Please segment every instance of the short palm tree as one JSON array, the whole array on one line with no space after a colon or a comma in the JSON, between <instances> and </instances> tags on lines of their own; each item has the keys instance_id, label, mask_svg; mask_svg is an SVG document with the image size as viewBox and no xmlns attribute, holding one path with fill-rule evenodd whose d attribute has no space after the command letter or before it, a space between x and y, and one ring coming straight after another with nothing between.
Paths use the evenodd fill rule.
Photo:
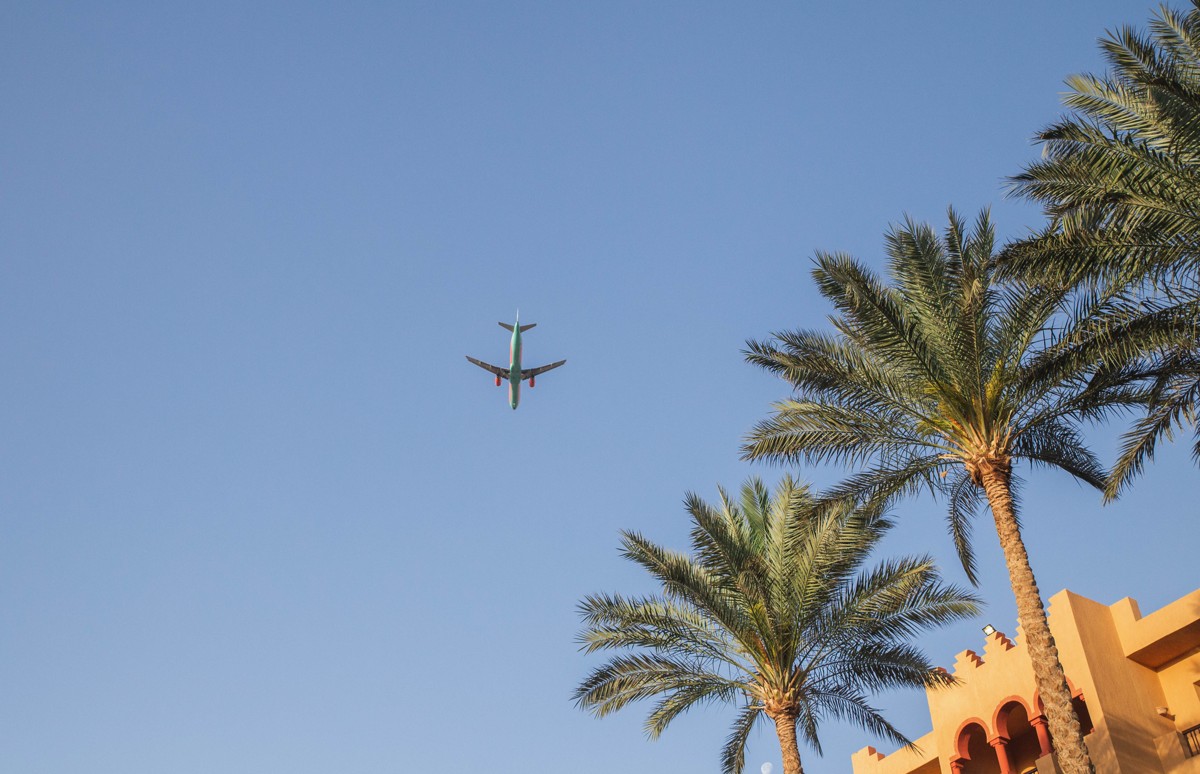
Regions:
<instances>
[{"instance_id":1,"label":"short palm tree","mask_svg":"<svg viewBox=\"0 0 1200 774\"><path fill-rule=\"evenodd\" d=\"M576 703L601 717L638 700L661 697L646 721L646 732L655 739L673 719L697 704L720 702L741 705L723 753L724 774L741 773L748 734L764 716L773 721L781 747L785 774L802 772L796 732L819 753L818 725L828 717L845 720L902 745L911 742L869 705L865 692L900 686L937 686L953 680L907 641L918 632L977 613L977 600L965 591L942 583L929 557L898 559L864 570L862 566L892 523L877 510L849 507L815 510L808 489L785 477L773 496L758 479L745 483L738 503L723 492L716 508L690 494L685 503L693 521L691 556L669 551L630 531L623 534L623 555L647 570L662 587L658 596L632 598L616 595L589 596L580 606L586 628L580 637L585 651L614 650L622 651L592 673L575 691Z\"/></svg>"},{"instance_id":2,"label":"short palm tree","mask_svg":"<svg viewBox=\"0 0 1200 774\"><path fill-rule=\"evenodd\" d=\"M1106 497L1115 497L1153 456L1156 441L1191 423L1197 430L1192 455L1200 463L1200 429L1196 413L1200 400L1200 203L1200 0L1185 14L1162 6L1151 22L1148 35L1127 26L1100 41L1111 70L1106 76L1080 75L1069 79L1065 103L1074 112L1039 134L1045 156L1012 180L1013 192L1043 203L1051 223L1042 234L1005 250L1006 267L1026 277L1125 294L1127 303L1094 326L1113 357L1141 358L1153 378L1146 414L1126 434L1122 451L1107 486Z\"/></svg>"},{"instance_id":3,"label":"short palm tree","mask_svg":"<svg viewBox=\"0 0 1200 774\"><path fill-rule=\"evenodd\" d=\"M848 255L820 253L813 273L821 293L836 306L835 333L804 331L775 334L773 341L748 343L747 359L787 380L795 396L776 405L773 414L753 429L744 448L745 457L788 463L840 463L858 470L830 496L883 503L930 488L949 497L951 532L969 578L975 581L969 517L986 498L999 535L1025 636L1063 772L1089 771L1090 763L1020 530L1014 499L1014 461L1059 468L1096 487L1103 486L1104 471L1082 441L1078 421L1099 418L1141 399L1125 370L1094 365L1056 346L1059 339L1073 335L1062 305L1067 292L996 284L993 275L994 230L985 211L971 232L951 209L948 229L941 240L930 227L908 223L888 233L890 286Z\"/></svg>"}]
</instances>

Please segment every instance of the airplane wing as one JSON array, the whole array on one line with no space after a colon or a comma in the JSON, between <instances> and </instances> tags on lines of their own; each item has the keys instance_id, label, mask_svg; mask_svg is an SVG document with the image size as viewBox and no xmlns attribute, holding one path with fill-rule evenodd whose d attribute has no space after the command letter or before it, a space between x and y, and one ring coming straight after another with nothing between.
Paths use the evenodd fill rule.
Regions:
<instances>
[{"instance_id":1,"label":"airplane wing","mask_svg":"<svg viewBox=\"0 0 1200 774\"><path fill-rule=\"evenodd\" d=\"M491 365L466 355L466 359L472 363L490 372L503 379L508 379L510 375L509 369Z\"/></svg>"},{"instance_id":2,"label":"airplane wing","mask_svg":"<svg viewBox=\"0 0 1200 774\"><path fill-rule=\"evenodd\" d=\"M545 372L561 366L567 362L565 359L551 364L529 369L522 369L521 374L522 381L523 380L539 375Z\"/></svg>"}]
</instances>

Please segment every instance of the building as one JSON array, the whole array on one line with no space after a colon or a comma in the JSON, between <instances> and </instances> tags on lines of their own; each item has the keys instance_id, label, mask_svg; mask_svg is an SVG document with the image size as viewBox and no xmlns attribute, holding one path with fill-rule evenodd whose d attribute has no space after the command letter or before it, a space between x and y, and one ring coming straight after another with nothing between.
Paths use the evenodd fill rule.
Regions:
<instances>
[{"instance_id":1,"label":"building","mask_svg":"<svg viewBox=\"0 0 1200 774\"><path fill-rule=\"evenodd\" d=\"M1083 729L1090 756L1099 774L1200 774L1200 589L1144 617L1135 601L1127 597L1109 607L1065 590L1049 599L1049 621ZM999 631L988 634L983 655L967 650L958 655L952 671L959 684L927 692L933 731L914 741L920 750L902 749L885 756L869 746L852 756L854 774L1047 774L1056 771L1050 753L1052 744L1035 687L1031 664L1018 629L1015 643Z\"/></svg>"}]
</instances>

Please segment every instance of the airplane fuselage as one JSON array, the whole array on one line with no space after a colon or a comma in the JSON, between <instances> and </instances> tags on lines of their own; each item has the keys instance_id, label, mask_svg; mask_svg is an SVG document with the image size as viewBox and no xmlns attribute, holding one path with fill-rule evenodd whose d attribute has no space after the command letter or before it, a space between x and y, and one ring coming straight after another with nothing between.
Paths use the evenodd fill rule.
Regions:
<instances>
[{"instance_id":1,"label":"airplane fuselage","mask_svg":"<svg viewBox=\"0 0 1200 774\"><path fill-rule=\"evenodd\" d=\"M521 377L521 353L522 347L519 317L514 327L510 344L510 364L508 393L510 406L515 410L518 406L520 398Z\"/></svg>"}]
</instances>

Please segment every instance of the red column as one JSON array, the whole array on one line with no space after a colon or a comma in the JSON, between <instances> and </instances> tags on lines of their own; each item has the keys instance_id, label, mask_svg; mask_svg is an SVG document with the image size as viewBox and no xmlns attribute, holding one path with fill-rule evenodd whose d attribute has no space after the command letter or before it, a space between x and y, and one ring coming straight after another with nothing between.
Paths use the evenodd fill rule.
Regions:
<instances>
[{"instance_id":1,"label":"red column","mask_svg":"<svg viewBox=\"0 0 1200 774\"><path fill-rule=\"evenodd\" d=\"M1029 721L1036 731L1040 747L1040 757L1048 755L1052 752L1047 720L1044 715L1039 715L1029 718Z\"/></svg>"},{"instance_id":2,"label":"red column","mask_svg":"<svg viewBox=\"0 0 1200 774\"><path fill-rule=\"evenodd\" d=\"M987 741L994 749L999 763L1001 774L1013 774L1011 764L1007 750L1006 745L1009 739L1001 735Z\"/></svg>"},{"instance_id":3,"label":"red column","mask_svg":"<svg viewBox=\"0 0 1200 774\"><path fill-rule=\"evenodd\" d=\"M962 774L965 766L964 759L959 758L950 760L950 765L952 774Z\"/></svg>"}]
</instances>

